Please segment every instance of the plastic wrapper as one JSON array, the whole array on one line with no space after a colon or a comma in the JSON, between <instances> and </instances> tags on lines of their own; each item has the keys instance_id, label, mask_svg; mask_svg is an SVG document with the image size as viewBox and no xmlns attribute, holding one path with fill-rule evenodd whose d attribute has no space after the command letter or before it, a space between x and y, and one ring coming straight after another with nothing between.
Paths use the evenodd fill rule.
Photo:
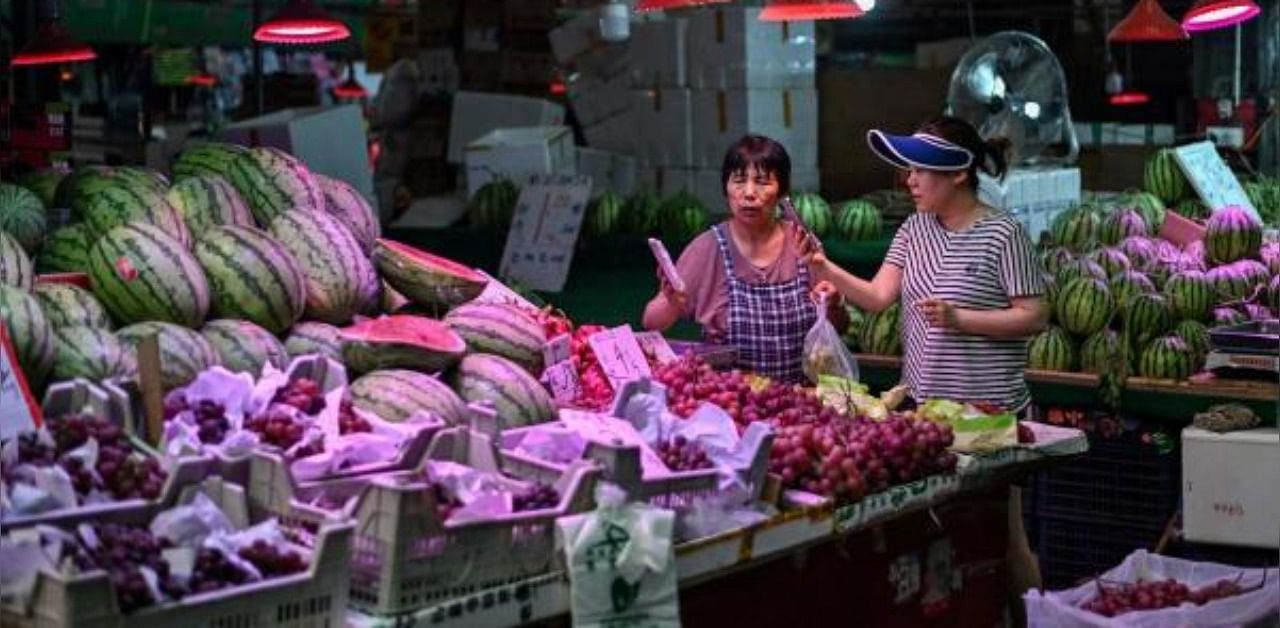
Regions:
<instances>
[{"instance_id":1,"label":"plastic wrapper","mask_svg":"<svg viewBox=\"0 0 1280 628\"><path fill-rule=\"evenodd\" d=\"M69 534L57 528L42 525L30 528L14 530L0 538L0 569L0 605L24 612L34 591L38 573L42 570L57 571L68 546L75 545L75 539Z\"/></svg>"},{"instance_id":2,"label":"plastic wrapper","mask_svg":"<svg viewBox=\"0 0 1280 628\"><path fill-rule=\"evenodd\" d=\"M1225 579L1241 578L1239 584L1247 589L1266 581L1261 588L1233 597L1212 601L1202 606L1186 603L1178 607L1144 611L1135 611L1109 618L1085 610L1079 607L1097 594L1097 585L1094 581L1066 591L1048 592L1030 591L1024 597L1029 625L1033 628L1167 628L1200 626L1229 627L1243 627L1280 616L1280 569L1245 569L1221 564L1190 561L1153 554L1140 549L1126 558L1120 565L1103 575L1102 579L1114 582L1134 582L1138 580L1160 580L1172 578L1194 589Z\"/></svg>"},{"instance_id":3,"label":"plastic wrapper","mask_svg":"<svg viewBox=\"0 0 1280 628\"><path fill-rule=\"evenodd\" d=\"M181 412L166 422L161 446L161 450L166 458L172 459L206 450L216 451L229 458L236 458L248 455L259 442L257 435L242 428L245 418L252 415L254 404L254 380L248 373L233 373L221 367L214 367L203 372L181 392L192 406L205 400L221 404L230 427L225 439L219 444L203 444L198 435L198 427L192 411Z\"/></svg>"},{"instance_id":4,"label":"plastic wrapper","mask_svg":"<svg viewBox=\"0 0 1280 628\"><path fill-rule=\"evenodd\" d=\"M198 546L204 539L213 534L226 534L234 530L234 525L223 511L203 493L196 493L190 502L159 513L151 522L150 529L154 536L167 538L180 546Z\"/></svg>"},{"instance_id":5,"label":"plastic wrapper","mask_svg":"<svg viewBox=\"0 0 1280 628\"><path fill-rule=\"evenodd\" d=\"M722 493L695 500L690 506L678 519L677 537L681 540L695 540L709 537L729 531L741 529L767 520L777 515L776 509L769 505L745 506L737 496Z\"/></svg>"},{"instance_id":6,"label":"plastic wrapper","mask_svg":"<svg viewBox=\"0 0 1280 628\"><path fill-rule=\"evenodd\" d=\"M576 431L557 424L542 424L529 429L512 450L520 454L561 465L566 465L581 459L586 451L587 441Z\"/></svg>"},{"instance_id":7,"label":"plastic wrapper","mask_svg":"<svg viewBox=\"0 0 1280 628\"><path fill-rule=\"evenodd\" d=\"M849 380L857 381L861 378L856 360L843 341L839 332L827 317L827 300L823 298L817 302L817 320L804 339L802 358L802 368L805 375L815 385L823 375L834 376Z\"/></svg>"}]
</instances>

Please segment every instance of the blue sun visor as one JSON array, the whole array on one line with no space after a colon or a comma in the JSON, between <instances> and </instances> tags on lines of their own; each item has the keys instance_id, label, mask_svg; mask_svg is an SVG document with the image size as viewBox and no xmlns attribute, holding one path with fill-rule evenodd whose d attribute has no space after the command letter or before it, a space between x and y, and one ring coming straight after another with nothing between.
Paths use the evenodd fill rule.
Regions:
<instances>
[{"instance_id":1,"label":"blue sun visor","mask_svg":"<svg viewBox=\"0 0 1280 628\"><path fill-rule=\"evenodd\" d=\"M972 163L975 156L966 149L934 135L919 133L910 136L886 134L878 130L870 130L866 137L872 150L881 158L899 168L908 169L912 167L931 170L948 171L966 170Z\"/></svg>"}]
</instances>

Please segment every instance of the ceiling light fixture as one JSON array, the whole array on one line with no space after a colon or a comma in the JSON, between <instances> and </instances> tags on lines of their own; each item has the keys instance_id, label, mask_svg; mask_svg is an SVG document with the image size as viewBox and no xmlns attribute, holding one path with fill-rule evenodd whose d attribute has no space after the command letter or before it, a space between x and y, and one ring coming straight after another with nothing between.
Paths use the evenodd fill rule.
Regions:
<instances>
[{"instance_id":1,"label":"ceiling light fixture","mask_svg":"<svg viewBox=\"0 0 1280 628\"><path fill-rule=\"evenodd\" d=\"M852 0L772 0L762 11L759 17L760 21L797 21L859 18L865 14L859 3Z\"/></svg>"},{"instance_id":2,"label":"ceiling light fixture","mask_svg":"<svg viewBox=\"0 0 1280 628\"><path fill-rule=\"evenodd\" d=\"M635 12L640 12L657 11L692 7L713 4L724 4L731 0L639 0L635 7Z\"/></svg>"},{"instance_id":3,"label":"ceiling light fixture","mask_svg":"<svg viewBox=\"0 0 1280 628\"><path fill-rule=\"evenodd\" d=\"M1253 18L1260 14L1261 8L1252 0L1198 0L1184 16L1181 25L1188 31L1195 32L1211 30L1235 25Z\"/></svg>"},{"instance_id":4,"label":"ceiling light fixture","mask_svg":"<svg viewBox=\"0 0 1280 628\"><path fill-rule=\"evenodd\" d=\"M1114 42L1130 42L1143 43L1167 41L1181 41L1190 37L1180 24L1165 12L1157 0L1139 0L1127 16L1112 29L1108 35L1108 40Z\"/></svg>"},{"instance_id":5,"label":"ceiling light fixture","mask_svg":"<svg viewBox=\"0 0 1280 628\"><path fill-rule=\"evenodd\" d=\"M309 0L289 0L287 4L269 20L258 26L253 35L254 40L265 43L303 45L328 43L348 39L351 35L350 29L341 21L332 17Z\"/></svg>"},{"instance_id":6,"label":"ceiling light fixture","mask_svg":"<svg viewBox=\"0 0 1280 628\"><path fill-rule=\"evenodd\" d=\"M95 59L97 55L91 47L72 38L60 21L58 11L58 4L56 0L46 0L40 4L40 24L30 40L11 60L11 67L34 66L89 61Z\"/></svg>"},{"instance_id":7,"label":"ceiling light fixture","mask_svg":"<svg viewBox=\"0 0 1280 628\"><path fill-rule=\"evenodd\" d=\"M1147 93L1136 90L1130 90L1111 95L1109 99L1110 104L1114 106L1134 106L1146 104L1150 102L1150 97Z\"/></svg>"}]
</instances>

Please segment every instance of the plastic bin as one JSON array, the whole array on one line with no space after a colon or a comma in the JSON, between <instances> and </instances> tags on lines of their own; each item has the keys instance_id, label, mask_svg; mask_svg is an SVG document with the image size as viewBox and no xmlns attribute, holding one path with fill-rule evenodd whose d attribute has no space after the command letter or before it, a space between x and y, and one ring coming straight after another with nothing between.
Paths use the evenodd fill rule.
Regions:
<instances>
[{"instance_id":1,"label":"plastic bin","mask_svg":"<svg viewBox=\"0 0 1280 628\"><path fill-rule=\"evenodd\" d=\"M1164 525L1144 526L1125 525L1100 519L1093 521L1049 517L1041 515L1035 523L1036 552L1046 586L1052 588L1073 586L1082 580L1096 576L1117 564L1136 549L1152 549L1157 545L1164 531Z\"/></svg>"},{"instance_id":2,"label":"plastic bin","mask_svg":"<svg viewBox=\"0 0 1280 628\"><path fill-rule=\"evenodd\" d=\"M1163 526L1176 511L1180 494L1180 460L1177 452L1160 453L1154 445L1122 441L1092 440L1087 454L1078 459L1037 475L1034 481L1036 515L1079 520L1085 522L1118 523L1135 526Z\"/></svg>"}]
</instances>

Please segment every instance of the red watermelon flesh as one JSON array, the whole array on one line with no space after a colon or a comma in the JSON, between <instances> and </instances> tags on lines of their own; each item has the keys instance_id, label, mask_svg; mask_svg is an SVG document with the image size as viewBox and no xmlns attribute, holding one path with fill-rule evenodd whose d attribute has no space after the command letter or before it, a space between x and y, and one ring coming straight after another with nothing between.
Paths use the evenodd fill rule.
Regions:
<instances>
[{"instance_id":1,"label":"red watermelon flesh","mask_svg":"<svg viewBox=\"0 0 1280 628\"><path fill-rule=\"evenodd\" d=\"M440 371L460 360L467 348L465 341L441 322L424 317L408 315L391 315L364 321L341 330L344 360L349 369L361 373L379 369L405 368L428 372Z\"/></svg>"}]
</instances>

